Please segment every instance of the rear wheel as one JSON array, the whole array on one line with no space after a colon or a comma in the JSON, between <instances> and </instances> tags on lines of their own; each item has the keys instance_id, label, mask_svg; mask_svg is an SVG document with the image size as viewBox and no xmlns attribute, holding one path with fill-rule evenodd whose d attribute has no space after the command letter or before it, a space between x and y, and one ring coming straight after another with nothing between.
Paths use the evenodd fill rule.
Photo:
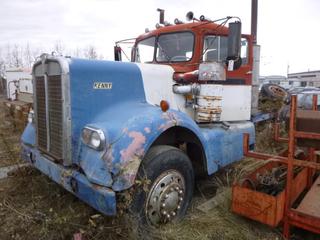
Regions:
<instances>
[{"instance_id":1,"label":"rear wheel","mask_svg":"<svg viewBox=\"0 0 320 240\"><path fill-rule=\"evenodd\" d=\"M264 96L272 99L283 100L287 101L287 100L289 97L289 95L287 91L282 87L276 84L264 84L261 89L261 92Z\"/></svg>"},{"instance_id":2,"label":"rear wheel","mask_svg":"<svg viewBox=\"0 0 320 240\"><path fill-rule=\"evenodd\" d=\"M140 223L156 226L158 225L176 221L182 218L185 214L192 198L194 183L194 174L191 162L186 154L179 149L169 146L154 146L150 149L141 165L138 175L138 179L142 182L146 180L150 182L149 183L146 188L138 187L135 192L131 207L132 212L138 217Z\"/></svg>"}]
</instances>

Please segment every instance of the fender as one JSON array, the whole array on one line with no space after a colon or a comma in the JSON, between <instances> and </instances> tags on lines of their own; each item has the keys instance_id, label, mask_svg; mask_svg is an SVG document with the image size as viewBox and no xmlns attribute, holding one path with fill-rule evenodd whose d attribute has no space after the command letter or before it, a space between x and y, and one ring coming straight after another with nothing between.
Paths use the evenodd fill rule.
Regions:
<instances>
[{"instance_id":1,"label":"fender","mask_svg":"<svg viewBox=\"0 0 320 240\"><path fill-rule=\"evenodd\" d=\"M99 163L89 164L84 163L90 159L83 157L84 155L88 156L88 151L92 151L86 146L82 144L79 156L80 164L83 168L84 164L87 168L102 169L107 170L104 176L109 172L113 177L113 182L112 187L114 191L119 191L127 189L133 185L142 160L152 144L162 133L172 127L177 126L186 128L194 133L199 139L202 145L204 144L204 138L199 128L192 119L184 113L174 110L169 110L163 113L160 108L146 103L124 103L117 106L111 111L107 111L101 114L96 120L96 124L88 124L90 126L102 129L107 137L107 148L101 153L96 158ZM114 116L111 120L102 121L106 116ZM100 175L103 179L102 175L95 172L96 176ZM88 169L84 170L87 174ZM122 114L117 113L122 111ZM104 181L104 185L107 183Z\"/></svg>"}]
</instances>

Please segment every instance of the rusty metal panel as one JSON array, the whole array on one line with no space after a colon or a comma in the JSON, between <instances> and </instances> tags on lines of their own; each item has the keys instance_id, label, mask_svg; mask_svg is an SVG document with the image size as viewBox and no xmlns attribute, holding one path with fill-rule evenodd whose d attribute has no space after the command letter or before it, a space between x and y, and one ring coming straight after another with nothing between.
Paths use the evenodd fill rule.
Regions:
<instances>
[{"instance_id":1,"label":"rusty metal panel","mask_svg":"<svg viewBox=\"0 0 320 240\"><path fill-rule=\"evenodd\" d=\"M297 111L296 122L296 130L299 131L316 133L320 133L320 111L306 110L299 110ZM299 138L297 141L297 145L303 147L313 147L319 149L320 149L320 141L315 139L305 139Z\"/></svg>"},{"instance_id":2,"label":"rusty metal panel","mask_svg":"<svg viewBox=\"0 0 320 240\"><path fill-rule=\"evenodd\" d=\"M319 125L320 119L320 111L306 110L298 110L297 113L297 117L296 115L297 121L296 130L298 131L311 132L316 133L320 133L320 123Z\"/></svg>"},{"instance_id":3,"label":"rusty metal panel","mask_svg":"<svg viewBox=\"0 0 320 240\"><path fill-rule=\"evenodd\" d=\"M320 177L318 177L309 191L304 198L301 203L298 207L297 210L306 214L316 217L320 218Z\"/></svg>"},{"instance_id":4,"label":"rusty metal panel","mask_svg":"<svg viewBox=\"0 0 320 240\"><path fill-rule=\"evenodd\" d=\"M249 218L255 220L273 227L276 227L282 220L284 215L285 195L285 188L275 196L260 192L250 186L250 183L256 185L258 173L263 173L275 167L282 166L278 163L273 162L269 162L247 176L242 179L242 184L238 183L233 186L232 191L232 211L236 213ZM294 202L299 196L306 187L307 183L307 168L298 173L293 182L292 197L292 202Z\"/></svg>"}]
</instances>

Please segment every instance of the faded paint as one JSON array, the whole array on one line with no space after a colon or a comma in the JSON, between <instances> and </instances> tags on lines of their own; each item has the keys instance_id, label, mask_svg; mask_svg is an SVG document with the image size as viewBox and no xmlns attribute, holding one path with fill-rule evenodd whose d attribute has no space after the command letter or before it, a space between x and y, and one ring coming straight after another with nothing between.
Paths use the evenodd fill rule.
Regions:
<instances>
[{"instance_id":1,"label":"faded paint","mask_svg":"<svg viewBox=\"0 0 320 240\"><path fill-rule=\"evenodd\" d=\"M164 131L170 128L170 127L179 125L179 121L177 115L173 112L166 112L162 114L162 119L166 120L165 121L165 122L161 124L158 128L158 130Z\"/></svg>"},{"instance_id":2,"label":"faded paint","mask_svg":"<svg viewBox=\"0 0 320 240\"><path fill-rule=\"evenodd\" d=\"M112 145L109 145L102 157L102 158L105 162L109 171L112 169L112 163L114 159L113 154L113 150Z\"/></svg>"}]
</instances>

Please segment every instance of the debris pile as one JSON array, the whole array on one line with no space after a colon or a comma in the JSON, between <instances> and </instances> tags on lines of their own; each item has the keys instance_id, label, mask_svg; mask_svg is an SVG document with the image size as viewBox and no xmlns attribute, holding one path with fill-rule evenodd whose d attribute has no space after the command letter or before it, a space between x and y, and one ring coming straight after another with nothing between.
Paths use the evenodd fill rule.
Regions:
<instances>
[{"instance_id":1,"label":"debris pile","mask_svg":"<svg viewBox=\"0 0 320 240\"><path fill-rule=\"evenodd\" d=\"M284 190L286 185L287 171L287 167L285 166L278 166L280 167L275 167L268 171L265 171L263 174L259 173L256 174L257 183L253 186L256 191L262 192L270 195L275 196ZM296 175L303 169L300 167L295 167L294 170L294 174Z\"/></svg>"}]
</instances>

